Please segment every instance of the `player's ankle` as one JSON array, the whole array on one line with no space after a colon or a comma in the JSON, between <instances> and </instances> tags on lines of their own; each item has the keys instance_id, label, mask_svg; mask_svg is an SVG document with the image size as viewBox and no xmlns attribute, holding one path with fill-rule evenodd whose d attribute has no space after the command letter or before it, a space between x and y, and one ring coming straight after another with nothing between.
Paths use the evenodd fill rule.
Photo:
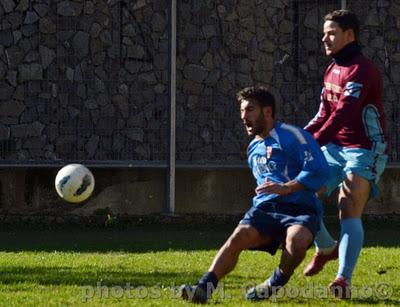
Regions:
<instances>
[{"instance_id":1,"label":"player's ankle","mask_svg":"<svg viewBox=\"0 0 400 307\"><path fill-rule=\"evenodd\" d=\"M337 246L337 242L335 242L335 244L331 246L322 248L317 248L316 250L317 254L324 255L328 255L332 253L336 248Z\"/></svg>"}]
</instances>

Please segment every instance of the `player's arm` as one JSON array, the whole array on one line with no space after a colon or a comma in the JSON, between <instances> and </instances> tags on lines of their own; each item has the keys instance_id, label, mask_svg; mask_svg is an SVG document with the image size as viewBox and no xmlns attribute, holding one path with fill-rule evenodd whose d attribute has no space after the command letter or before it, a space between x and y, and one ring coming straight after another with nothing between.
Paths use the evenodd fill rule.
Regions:
<instances>
[{"instance_id":1,"label":"player's arm","mask_svg":"<svg viewBox=\"0 0 400 307\"><path fill-rule=\"evenodd\" d=\"M301 133L299 129L298 131L300 133L299 138L295 138L286 148L286 145L284 149L288 156L296 160L302 165L302 169L298 175L293 179L283 184L274 182L267 181L257 187L256 192L259 193L286 195L303 190L310 190L314 192L317 192L327 180L329 175L329 169L325 158L322 153L318 144L308 132Z\"/></svg>"},{"instance_id":2,"label":"player's arm","mask_svg":"<svg viewBox=\"0 0 400 307\"><path fill-rule=\"evenodd\" d=\"M321 146L333 140L338 132L341 128L349 125L354 118L354 114L358 114L362 105L363 100L366 98L370 86L370 82L368 79L368 74L364 72L364 70L357 68L348 76L344 82L345 85L339 97L335 111L331 113L329 117L320 129L316 132L312 134Z\"/></svg>"},{"instance_id":3,"label":"player's arm","mask_svg":"<svg viewBox=\"0 0 400 307\"><path fill-rule=\"evenodd\" d=\"M303 185L299 182L296 180L291 180L283 184L284 183L275 182L266 180L265 182L260 185L256 188L256 193L259 194L263 193L266 194L270 194L287 195L291 193L297 192L305 189L304 185Z\"/></svg>"},{"instance_id":4,"label":"player's arm","mask_svg":"<svg viewBox=\"0 0 400 307\"><path fill-rule=\"evenodd\" d=\"M326 102L324 102L323 95L324 95L325 87L324 87L321 92L320 99L320 103L319 108L317 113L304 128L304 129L312 134L316 132L322 127L329 117L329 113L328 110L329 110L325 105Z\"/></svg>"},{"instance_id":5,"label":"player's arm","mask_svg":"<svg viewBox=\"0 0 400 307\"><path fill-rule=\"evenodd\" d=\"M299 174L293 179L303 185L305 189L309 190L313 192L318 192L328 179L329 177L329 167L327 162L321 150L319 145L308 132L304 131L303 135L306 141L306 144L297 144L296 148L298 161L303 164L302 169Z\"/></svg>"},{"instance_id":6,"label":"player's arm","mask_svg":"<svg viewBox=\"0 0 400 307\"><path fill-rule=\"evenodd\" d=\"M303 190L305 189L305 186L297 181L298 180L291 180L285 183L285 184L269 181L267 180L262 184L257 187L255 191L258 194L262 193L267 194L287 195L288 194Z\"/></svg>"}]
</instances>

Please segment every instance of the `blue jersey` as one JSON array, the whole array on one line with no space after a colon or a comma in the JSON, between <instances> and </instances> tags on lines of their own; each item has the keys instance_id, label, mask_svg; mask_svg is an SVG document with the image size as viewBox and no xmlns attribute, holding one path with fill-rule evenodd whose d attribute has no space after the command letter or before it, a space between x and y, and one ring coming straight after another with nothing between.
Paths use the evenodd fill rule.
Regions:
<instances>
[{"instance_id":1,"label":"blue jersey","mask_svg":"<svg viewBox=\"0 0 400 307\"><path fill-rule=\"evenodd\" d=\"M276 122L273 128L265 139L255 139L249 144L248 153L248 163L259 186L267 180L279 183L285 183L291 180L295 180L305 186L305 190L292 193L285 196L281 196L276 194L257 194L253 199L253 205L257 206L261 203L269 200L273 200L277 202L288 203L315 209L318 213L322 213L322 206L316 195L316 193L323 185L329 176L329 170L328 165L320 149L319 145L308 132L300 128L280 122Z\"/></svg>"}]
</instances>

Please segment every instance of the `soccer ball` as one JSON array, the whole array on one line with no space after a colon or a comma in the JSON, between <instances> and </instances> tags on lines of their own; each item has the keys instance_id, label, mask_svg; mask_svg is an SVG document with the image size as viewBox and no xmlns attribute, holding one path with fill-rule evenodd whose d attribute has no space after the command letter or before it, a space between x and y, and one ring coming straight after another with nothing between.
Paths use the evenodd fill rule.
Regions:
<instances>
[{"instance_id":1,"label":"soccer ball","mask_svg":"<svg viewBox=\"0 0 400 307\"><path fill-rule=\"evenodd\" d=\"M79 164L68 164L59 170L55 179L55 187L58 194L63 199L68 202L74 203L78 203L83 201L87 199L92 193L94 189L95 180L93 175L89 169L83 165Z\"/></svg>"}]
</instances>

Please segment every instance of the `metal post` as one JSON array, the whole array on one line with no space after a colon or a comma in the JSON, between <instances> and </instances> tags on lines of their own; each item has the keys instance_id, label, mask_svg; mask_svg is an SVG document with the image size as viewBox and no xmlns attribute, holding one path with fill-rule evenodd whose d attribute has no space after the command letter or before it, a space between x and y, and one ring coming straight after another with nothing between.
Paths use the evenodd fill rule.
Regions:
<instances>
[{"instance_id":1,"label":"metal post","mask_svg":"<svg viewBox=\"0 0 400 307\"><path fill-rule=\"evenodd\" d=\"M346 9L347 5L347 1L345 0L341 0L341 9Z\"/></svg>"},{"instance_id":2,"label":"metal post","mask_svg":"<svg viewBox=\"0 0 400 307\"><path fill-rule=\"evenodd\" d=\"M170 63L170 140L169 149L170 147L169 156L168 179L168 204L167 213L173 215L175 212L175 185L176 155L176 30L177 32L176 25L176 0L171 0L171 26Z\"/></svg>"}]
</instances>

